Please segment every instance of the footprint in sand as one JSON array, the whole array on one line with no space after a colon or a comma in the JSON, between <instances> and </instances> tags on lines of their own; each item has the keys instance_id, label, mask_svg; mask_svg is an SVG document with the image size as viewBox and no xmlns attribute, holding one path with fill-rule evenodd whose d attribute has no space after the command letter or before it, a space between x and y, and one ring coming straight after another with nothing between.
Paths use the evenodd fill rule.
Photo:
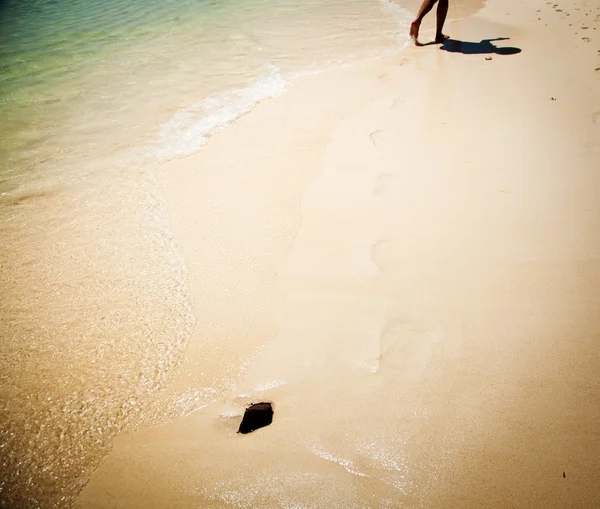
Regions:
<instances>
[{"instance_id":1,"label":"footprint in sand","mask_svg":"<svg viewBox=\"0 0 600 509\"><path fill-rule=\"evenodd\" d=\"M381 239L371 247L371 259L381 273L389 277L407 282L408 281L415 283L422 279L421 272L418 268L419 260L419 253L414 253L414 247L411 251L405 242L398 240Z\"/></svg>"},{"instance_id":2,"label":"footprint in sand","mask_svg":"<svg viewBox=\"0 0 600 509\"><path fill-rule=\"evenodd\" d=\"M391 105L392 108L398 107L403 105L406 101L404 98L399 97L394 99Z\"/></svg>"},{"instance_id":3,"label":"footprint in sand","mask_svg":"<svg viewBox=\"0 0 600 509\"><path fill-rule=\"evenodd\" d=\"M380 240L373 245L371 249L371 257L374 263L383 274L388 274L393 273L398 261L396 258L394 248L396 244L388 240Z\"/></svg>"},{"instance_id":4,"label":"footprint in sand","mask_svg":"<svg viewBox=\"0 0 600 509\"><path fill-rule=\"evenodd\" d=\"M390 183L392 183L394 179L394 174L390 173L380 173L377 177L373 191L377 196L383 193L389 188Z\"/></svg>"},{"instance_id":5,"label":"footprint in sand","mask_svg":"<svg viewBox=\"0 0 600 509\"><path fill-rule=\"evenodd\" d=\"M439 325L420 320L393 320L387 324L381 336L379 363L381 373L399 377L407 381L419 381L423 377L425 369L434 353L435 346L443 336Z\"/></svg>"},{"instance_id":6,"label":"footprint in sand","mask_svg":"<svg viewBox=\"0 0 600 509\"><path fill-rule=\"evenodd\" d=\"M373 145L376 147L379 147L383 145L388 141L390 137L388 133L384 130L377 130L372 132L369 136Z\"/></svg>"}]
</instances>

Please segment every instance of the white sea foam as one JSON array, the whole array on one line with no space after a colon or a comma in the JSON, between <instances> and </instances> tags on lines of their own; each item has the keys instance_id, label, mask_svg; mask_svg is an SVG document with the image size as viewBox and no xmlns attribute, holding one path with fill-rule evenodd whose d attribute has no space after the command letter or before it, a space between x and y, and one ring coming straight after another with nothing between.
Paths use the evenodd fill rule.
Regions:
<instances>
[{"instance_id":1,"label":"white sea foam","mask_svg":"<svg viewBox=\"0 0 600 509\"><path fill-rule=\"evenodd\" d=\"M384 11L385 12L392 15L399 21L403 22L410 18L410 12L406 9L391 0L379 0L380 3Z\"/></svg>"},{"instance_id":2,"label":"white sea foam","mask_svg":"<svg viewBox=\"0 0 600 509\"><path fill-rule=\"evenodd\" d=\"M413 16L408 10L391 0L379 0L381 6L384 12L391 16L399 26L399 32L395 35L395 40L400 49L406 48L411 42L408 30L408 26Z\"/></svg>"},{"instance_id":3,"label":"white sea foam","mask_svg":"<svg viewBox=\"0 0 600 509\"><path fill-rule=\"evenodd\" d=\"M249 86L244 88L220 93L206 98L179 111L165 124L160 128L160 136L161 140L156 154L160 160L167 160L180 157L184 157L195 152L203 146L211 136L253 109L260 101L281 96L286 88L286 82L277 67L271 65L267 73Z\"/></svg>"},{"instance_id":4,"label":"white sea foam","mask_svg":"<svg viewBox=\"0 0 600 509\"><path fill-rule=\"evenodd\" d=\"M271 379L257 385L254 389L255 392L261 392L281 386L287 383L283 380Z\"/></svg>"},{"instance_id":5,"label":"white sea foam","mask_svg":"<svg viewBox=\"0 0 600 509\"><path fill-rule=\"evenodd\" d=\"M221 417L231 419L229 418L233 418L241 416L243 412L238 408L229 408L221 412Z\"/></svg>"},{"instance_id":6,"label":"white sea foam","mask_svg":"<svg viewBox=\"0 0 600 509\"><path fill-rule=\"evenodd\" d=\"M321 458L325 460L333 462L339 465L345 469L349 473L361 477L371 477L366 474L358 470L355 466L352 461L343 458L339 458L327 451L318 444L312 448L313 452Z\"/></svg>"}]
</instances>

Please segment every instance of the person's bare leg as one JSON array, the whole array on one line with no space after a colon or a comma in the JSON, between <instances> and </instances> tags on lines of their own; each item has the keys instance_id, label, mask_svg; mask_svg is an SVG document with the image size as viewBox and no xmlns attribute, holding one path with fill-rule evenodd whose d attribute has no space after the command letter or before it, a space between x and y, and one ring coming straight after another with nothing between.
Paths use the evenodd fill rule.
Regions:
<instances>
[{"instance_id":1,"label":"person's bare leg","mask_svg":"<svg viewBox=\"0 0 600 509\"><path fill-rule=\"evenodd\" d=\"M448 0L439 0L437 11L437 25L435 41L437 43L442 43L450 37L443 34L443 26L445 22L448 10L449 2Z\"/></svg>"},{"instance_id":2,"label":"person's bare leg","mask_svg":"<svg viewBox=\"0 0 600 509\"><path fill-rule=\"evenodd\" d=\"M438 0L424 0L415 20L411 24L410 31L410 35L417 43L419 33L419 29L422 21L426 14L428 14ZM448 0L445 0L446 4L446 12L448 7ZM438 9L438 18L439 16L439 7Z\"/></svg>"}]
</instances>

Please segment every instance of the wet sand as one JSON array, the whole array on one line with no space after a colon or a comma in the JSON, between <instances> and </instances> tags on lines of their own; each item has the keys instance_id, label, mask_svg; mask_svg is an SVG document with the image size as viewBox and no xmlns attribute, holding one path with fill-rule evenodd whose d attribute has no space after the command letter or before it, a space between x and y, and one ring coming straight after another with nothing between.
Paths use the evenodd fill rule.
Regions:
<instances>
[{"instance_id":1,"label":"wet sand","mask_svg":"<svg viewBox=\"0 0 600 509\"><path fill-rule=\"evenodd\" d=\"M170 423L121 436L79 497L80 507L599 507L600 439L596 429L600 415L600 120L600 3L577 1L564 8L536 0L528 3L492 1L468 19L451 22L446 29L458 43L410 49L392 57L299 80L280 98L266 101L211 140L199 154L165 165L159 182L171 211L172 228L189 267L197 324L179 373L165 397L201 387L209 396L206 407ZM274 402L274 424L249 435L236 434L245 405L265 400ZM433 38L431 18L422 30L423 41Z\"/></svg>"}]
</instances>

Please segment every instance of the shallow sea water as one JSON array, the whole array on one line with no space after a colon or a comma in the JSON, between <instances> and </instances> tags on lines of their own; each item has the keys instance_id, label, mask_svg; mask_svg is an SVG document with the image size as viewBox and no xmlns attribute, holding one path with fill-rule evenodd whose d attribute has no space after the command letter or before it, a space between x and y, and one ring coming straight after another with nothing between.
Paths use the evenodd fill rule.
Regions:
<instances>
[{"instance_id":1,"label":"shallow sea water","mask_svg":"<svg viewBox=\"0 0 600 509\"><path fill-rule=\"evenodd\" d=\"M406 43L407 11L388 0L327 1L255 0L135 0L126 2L81 0L10 0L0 2L0 225L2 240L0 256L0 470L0 507L69 507L118 433L171 419L211 401L211 392L198 387L166 400L159 396L181 362L194 321L185 265L170 231L168 209L154 180L162 162L200 150L210 136L253 108L259 101L280 95L295 77L396 52Z\"/></svg>"}]
</instances>

